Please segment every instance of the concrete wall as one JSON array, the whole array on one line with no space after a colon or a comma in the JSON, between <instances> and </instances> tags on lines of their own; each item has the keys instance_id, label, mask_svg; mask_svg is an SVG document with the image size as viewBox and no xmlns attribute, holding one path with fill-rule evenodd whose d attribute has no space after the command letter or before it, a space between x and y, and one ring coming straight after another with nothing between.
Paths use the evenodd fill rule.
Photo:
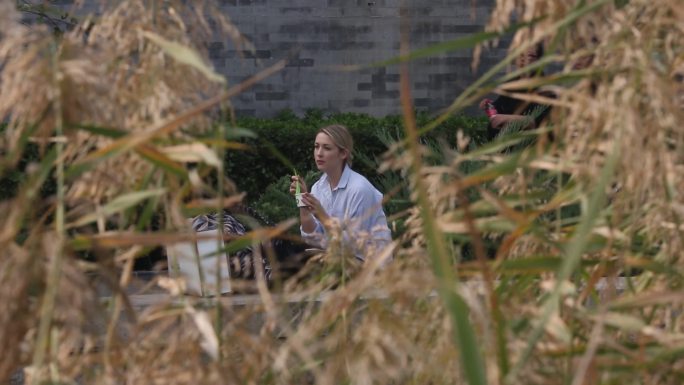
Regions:
<instances>
[{"instance_id":1,"label":"concrete wall","mask_svg":"<svg viewBox=\"0 0 684 385\"><path fill-rule=\"evenodd\" d=\"M287 68L234 99L233 103L239 115L271 116L283 109L291 109L298 113L310 108L319 108L327 111L362 112L377 116L400 113L398 65L351 72L336 71L332 67L342 64L366 64L399 56L400 19L405 15L411 21L410 45L415 49L465 36L482 31L495 0L217 0L221 8L256 47L256 52L237 52L230 38L218 36L207 43L211 60L218 71L227 76L231 84L237 83L280 59L291 57ZM412 94L416 108L429 111L437 111L445 107L483 72L504 56L506 47L505 43L500 48L484 53L478 74L471 72L472 49L446 53L411 63ZM87 10L96 8L99 0L85 0ZM52 3L67 7L75 0L59 0Z\"/></svg>"},{"instance_id":2,"label":"concrete wall","mask_svg":"<svg viewBox=\"0 0 684 385\"><path fill-rule=\"evenodd\" d=\"M413 49L465 36L482 30L493 4L493 0L477 0L474 8L472 0L222 0L221 6L241 31L249 37L256 47L255 54L245 53L247 59L241 59L228 38L210 42L210 55L217 69L235 83L264 67L296 51L287 68L234 100L234 104L239 114L269 116L286 107L299 113L309 108L318 108L328 111L359 112L380 116L399 112L399 70L397 65L352 72L342 72L331 69L334 65L372 63L397 56L399 52L399 29L402 15L408 16L411 24L410 44ZM411 63L412 94L416 108L435 111L448 106L455 97L477 77L470 69L472 49L440 55ZM485 53L479 73L488 68L504 55L505 47ZM400 8L403 2L408 4L405 9Z\"/></svg>"}]
</instances>

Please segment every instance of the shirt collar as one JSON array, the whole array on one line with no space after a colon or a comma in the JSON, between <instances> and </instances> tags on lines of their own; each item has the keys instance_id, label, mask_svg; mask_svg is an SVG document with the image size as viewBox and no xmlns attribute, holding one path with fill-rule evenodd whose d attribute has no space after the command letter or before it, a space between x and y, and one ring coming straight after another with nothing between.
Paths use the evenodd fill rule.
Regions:
<instances>
[{"instance_id":1,"label":"shirt collar","mask_svg":"<svg viewBox=\"0 0 684 385\"><path fill-rule=\"evenodd\" d=\"M346 188L350 178L351 174L351 169L348 164L345 163L345 167L342 174L339 182L336 189L342 189Z\"/></svg>"}]
</instances>

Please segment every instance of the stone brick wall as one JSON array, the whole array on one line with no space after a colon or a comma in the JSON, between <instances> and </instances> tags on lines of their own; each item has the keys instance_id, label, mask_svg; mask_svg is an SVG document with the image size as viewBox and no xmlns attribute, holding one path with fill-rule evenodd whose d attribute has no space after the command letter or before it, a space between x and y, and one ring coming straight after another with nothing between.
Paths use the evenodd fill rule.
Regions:
<instances>
[{"instance_id":1,"label":"stone brick wall","mask_svg":"<svg viewBox=\"0 0 684 385\"><path fill-rule=\"evenodd\" d=\"M342 64L366 64L399 56L400 19L407 16L410 21L410 45L415 49L482 31L495 0L217 0L221 8L256 47L256 52L238 52L228 37L218 36L206 43L214 66L234 84L283 58L291 57L287 68L234 99L233 103L239 115L271 116L286 107L300 113L309 108L319 108L327 111L360 112L378 116L400 113L398 65L343 73L333 67ZM416 108L429 111L437 111L449 105L457 95L505 54L506 45L502 43L501 48L485 52L477 75L471 72L472 50L457 51L411 62L412 94ZM87 8L98 0L85 0ZM74 0L60 0L65 6Z\"/></svg>"},{"instance_id":2,"label":"stone brick wall","mask_svg":"<svg viewBox=\"0 0 684 385\"><path fill-rule=\"evenodd\" d=\"M378 116L400 112L399 93L399 70L397 65L351 72L342 72L334 69L335 65L371 63L398 56L400 35L399 29L402 15L409 17L411 26L410 43L413 49L461 37L482 30L493 4L492 0L471 0L415 0L411 1L391 0L223 0L221 6L241 31L249 37L256 47L256 52L240 58L228 38L210 42L210 56L217 69L235 83L264 67L295 52L286 69L235 99L234 104L240 114L269 116L286 107L300 113L308 108L318 108L328 111L363 112ZM449 105L460 92L477 78L470 69L472 50L454 52L416 61L411 64L412 93L416 108L435 112ZM485 53L479 73L488 68L505 53L505 47ZM402 3L408 4L404 9Z\"/></svg>"}]
</instances>

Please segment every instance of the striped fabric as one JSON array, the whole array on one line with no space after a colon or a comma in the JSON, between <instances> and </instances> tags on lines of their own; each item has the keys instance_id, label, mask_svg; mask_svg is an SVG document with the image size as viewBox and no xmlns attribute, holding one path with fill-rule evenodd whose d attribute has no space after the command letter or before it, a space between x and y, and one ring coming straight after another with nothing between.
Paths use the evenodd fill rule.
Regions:
<instances>
[{"instance_id":1,"label":"striped fabric","mask_svg":"<svg viewBox=\"0 0 684 385\"><path fill-rule=\"evenodd\" d=\"M253 279L256 277L255 254L252 246L249 246L229 255L229 265L231 278ZM192 226L196 232L208 231L217 229L219 225L219 216L215 213L199 215L193 219ZM244 235L247 231L244 225L228 211L223 211L223 224L224 234L228 234L238 236ZM259 250L264 273L264 278L269 281L272 276L272 272L270 264L263 250Z\"/></svg>"}]
</instances>

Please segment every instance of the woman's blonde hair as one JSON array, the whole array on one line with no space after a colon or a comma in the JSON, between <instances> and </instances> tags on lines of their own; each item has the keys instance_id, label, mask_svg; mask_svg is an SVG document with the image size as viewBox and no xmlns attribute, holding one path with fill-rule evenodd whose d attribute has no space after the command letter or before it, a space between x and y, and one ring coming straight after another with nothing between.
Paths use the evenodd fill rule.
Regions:
<instances>
[{"instance_id":1,"label":"woman's blonde hair","mask_svg":"<svg viewBox=\"0 0 684 385\"><path fill-rule=\"evenodd\" d=\"M319 129L318 133L323 133L330 137L335 145L339 148L347 151L348 155L346 159L346 163L350 168L352 166L353 154L353 139L348 129L343 125L335 124L336 125L331 125Z\"/></svg>"}]
</instances>

